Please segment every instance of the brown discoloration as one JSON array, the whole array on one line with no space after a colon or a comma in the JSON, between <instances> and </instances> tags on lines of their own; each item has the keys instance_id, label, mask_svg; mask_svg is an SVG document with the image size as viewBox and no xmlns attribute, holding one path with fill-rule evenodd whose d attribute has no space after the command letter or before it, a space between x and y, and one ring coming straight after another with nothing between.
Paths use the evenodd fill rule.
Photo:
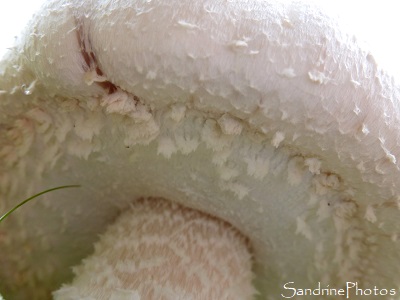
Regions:
<instances>
[{"instance_id":1,"label":"brown discoloration","mask_svg":"<svg viewBox=\"0 0 400 300\"><path fill-rule=\"evenodd\" d=\"M76 27L76 31L78 42L83 59L84 57L85 64L83 67L84 71L95 70L98 76L104 76L103 72L100 68L95 54L92 50L91 42L89 35L85 39L83 27L83 22L75 18ZM107 90L108 94L113 94L117 89L116 85L109 81L105 81L101 82L97 82L95 83L104 89Z\"/></svg>"}]
</instances>

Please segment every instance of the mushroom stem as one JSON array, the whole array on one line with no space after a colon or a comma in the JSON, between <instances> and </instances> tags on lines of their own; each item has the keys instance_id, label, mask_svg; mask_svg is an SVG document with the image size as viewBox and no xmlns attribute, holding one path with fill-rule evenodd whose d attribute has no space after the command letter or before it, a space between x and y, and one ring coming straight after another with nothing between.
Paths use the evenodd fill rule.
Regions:
<instances>
[{"instance_id":1,"label":"mushroom stem","mask_svg":"<svg viewBox=\"0 0 400 300\"><path fill-rule=\"evenodd\" d=\"M162 199L142 199L135 202L129 211L123 214L107 231L96 245L94 254L73 270L76 276L72 283L53 293L56 300L77 299L91 297L98 299L252 299L255 290L252 286L252 262L247 241L237 230L227 223L195 210L189 209Z\"/></svg>"}]
</instances>

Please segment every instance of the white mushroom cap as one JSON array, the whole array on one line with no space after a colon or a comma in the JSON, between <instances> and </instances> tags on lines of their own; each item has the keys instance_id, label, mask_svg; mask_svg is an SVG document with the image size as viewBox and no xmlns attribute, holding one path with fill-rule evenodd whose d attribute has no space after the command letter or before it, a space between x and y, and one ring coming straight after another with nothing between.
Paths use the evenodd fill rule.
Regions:
<instances>
[{"instance_id":1,"label":"white mushroom cap","mask_svg":"<svg viewBox=\"0 0 400 300\"><path fill-rule=\"evenodd\" d=\"M398 215L399 191L399 88L391 77L379 69L371 54L359 47L354 39L342 32L336 23L316 8L302 3L278 3L274 1L116 1L55 1L44 6L31 23L18 48L3 63L4 75L0 82L0 121L2 125L0 159L1 211L38 189L60 184L79 183L83 188L50 195L13 215L1 228L1 245L5 254L0 257L0 289L17 297L31 295L41 299L69 277L68 268L89 253L96 238L132 201L141 197L162 197L208 213L229 222L251 240L256 263L257 286L262 295L279 296L284 283L291 281L299 287L313 287L317 281L339 287L349 280L389 289L399 287Z\"/></svg>"}]
</instances>

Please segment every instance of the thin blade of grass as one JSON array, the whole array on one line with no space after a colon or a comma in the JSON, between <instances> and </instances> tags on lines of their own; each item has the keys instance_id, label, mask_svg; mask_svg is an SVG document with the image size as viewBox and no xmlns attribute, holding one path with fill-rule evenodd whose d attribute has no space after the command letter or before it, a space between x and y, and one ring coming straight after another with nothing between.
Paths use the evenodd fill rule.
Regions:
<instances>
[{"instance_id":1,"label":"thin blade of grass","mask_svg":"<svg viewBox=\"0 0 400 300\"><path fill-rule=\"evenodd\" d=\"M36 194L30 197L23 201L13 208L0 217L0 223L12 213L17 209L28 202L42 195L56 190L68 188L76 188L81 186L79 185L66 185L64 186L60 186L53 188L51 188Z\"/></svg>"}]
</instances>

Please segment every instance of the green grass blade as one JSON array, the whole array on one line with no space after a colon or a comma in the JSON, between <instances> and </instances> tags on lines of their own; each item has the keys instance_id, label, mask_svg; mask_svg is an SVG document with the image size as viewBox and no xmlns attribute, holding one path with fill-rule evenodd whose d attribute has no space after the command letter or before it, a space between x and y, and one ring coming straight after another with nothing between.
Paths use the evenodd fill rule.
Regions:
<instances>
[{"instance_id":1,"label":"green grass blade","mask_svg":"<svg viewBox=\"0 0 400 300\"><path fill-rule=\"evenodd\" d=\"M17 209L28 202L42 195L56 190L68 188L73 188L80 187L80 185L66 185L64 186L60 186L53 188L51 188L36 194L30 197L23 201L13 208L0 217L0 223L12 213Z\"/></svg>"}]
</instances>

